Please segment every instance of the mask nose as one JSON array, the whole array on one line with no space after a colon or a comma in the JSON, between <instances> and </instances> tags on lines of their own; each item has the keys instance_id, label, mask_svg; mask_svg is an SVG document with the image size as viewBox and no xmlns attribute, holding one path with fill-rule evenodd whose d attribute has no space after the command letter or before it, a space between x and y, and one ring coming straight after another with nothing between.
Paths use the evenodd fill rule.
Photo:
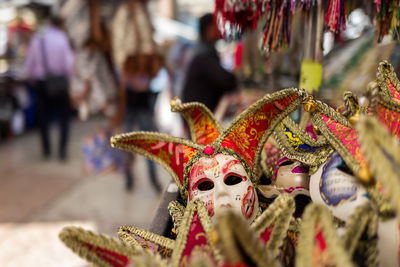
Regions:
<instances>
[{"instance_id":1,"label":"mask nose","mask_svg":"<svg viewBox=\"0 0 400 267\"><path fill-rule=\"evenodd\" d=\"M221 204L225 204L229 203L229 195L227 185L226 186L222 179L220 179L214 183L214 196L215 204L217 207Z\"/></svg>"}]
</instances>

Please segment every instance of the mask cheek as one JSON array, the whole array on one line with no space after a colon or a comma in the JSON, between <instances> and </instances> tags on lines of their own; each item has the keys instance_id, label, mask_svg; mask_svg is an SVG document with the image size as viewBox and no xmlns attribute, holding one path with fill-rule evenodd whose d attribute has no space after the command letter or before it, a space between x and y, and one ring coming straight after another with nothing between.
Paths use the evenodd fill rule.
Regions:
<instances>
[{"instance_id":1,"label":"mask cheek","mask_svg":"<svg viewBox=\"0 0 400 267\"><path fill-rule=\"evenodd\" d=\"M255 211L256 198L256 194L253 186L248 186L246 193L243 196L241 200L241 208L242 214L246 217L244 218L250 219Z\"/></svg>"},{"instance_id":2,"label":"mask cheek","mask_svg":"<svg viewBox=\"0 0 400 267\"><path fill-rule=\"evenodd\" d=\"M203 192L197 191L200 192L194 199L199 199L203 202L205 206L208 211L210 217L214 215L214 205L213 192L211 191L207 192Z\"/></svg>"}]
</instances>

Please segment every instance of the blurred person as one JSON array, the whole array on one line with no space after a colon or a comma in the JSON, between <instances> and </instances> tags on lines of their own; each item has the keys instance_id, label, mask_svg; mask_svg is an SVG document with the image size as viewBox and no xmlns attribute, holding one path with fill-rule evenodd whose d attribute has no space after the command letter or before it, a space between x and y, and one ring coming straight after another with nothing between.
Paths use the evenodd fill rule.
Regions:
<instances>
[{"instance_id":1,"label":"blurred person","mask_svg":"<svg viewBox=\"0 0 400 267\"><path fill-rule=\"evenodd\" d=\"M24 64L27 77L36 91L37 103L37 115L40 132L42 152L44 159L50 158L51 148L49 137L49 125L52 119L53 112L57 114L60 128L59 148L58 155L60 160L65 160L67 157L67 148L69 129L70 110L69 87L69 79L72 73L74 56L67 35L62 29L62 22L60 18L53 16L44 25L42 29L35 33L30 42Z\"/></svg>"},{"instance_id":2,"label":"blurred person","mask_svg":"<svg viewBox=\"0 0 400 267\"><path fill-rule=\"evenodd\" d=\"M236 88L237 82L235 76L226 70L221 66L219 56L215 46L216 41L220 39L220 34L218 30L212 14L204 14L199 20L199 34L200 38L194 49L192 57L185 75L182 100L185 102L197 101L206 105L211 111L215 110L219 102L225 93L232 93Z\"/></svg>"},{"instance_id":3,"label":"blurred person","mask_svg":"<svg viewBox=\"0 0 400 267\"><path fill-rule=\"evenodd\" d=\"M193 48L193 44L189 41L184 40L179 38L172 46L169 50L167 55L166 64L171 74L171 89L173 96L178 96L181 98L182 94L184 78L185 78L185 72L190 61Z\"/></svg>"},{"instance_id":4,"label":"blurred person","mask_svg":"<svg viewBox=\"0 0 400 267\"><path fill-rule=\"evenodd\" d=\"M162 72L163 60L161 56L157 55L148 56L142 55L129 56L125 63L124 70L131 70L123 73L121 78L117 104L118 102L117 112L112 122L113 126L117 127L122 124L123 132L130 132L134 130L145 131L156 131L156 127L154 121L154 107L157 95L157 83L154 79ZM135 156L131 153L126 153L125 162L124 160L125 187L127 191L132 191L134 187L134 179L132 171L132 166ZM155 165L153 161L147 160L146 159L151 182L155 190L160 193L162 189L160 184L157 179ZM151 89L151 84L155 85Z\"/></svg>"}]
</instances>

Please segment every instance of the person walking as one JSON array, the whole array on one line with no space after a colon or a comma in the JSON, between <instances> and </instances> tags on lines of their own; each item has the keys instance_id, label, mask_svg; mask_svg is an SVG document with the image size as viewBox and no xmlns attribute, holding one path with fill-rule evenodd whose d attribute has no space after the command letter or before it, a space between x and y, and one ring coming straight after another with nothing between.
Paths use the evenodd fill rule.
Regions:
<instances>
[{"instance_id":1,"label":"person walking","mask_svg":"<svg viewBox=\"0 0 400 267\"><path fill-rule=\"evenodd\" d=\"M42 29L35 33L30 42L24 64L26 72L27 78L32 84L36 93L37 101L37 116L40 132L43 159L50 158L51 148L49 137L49 125L54 113L58 116L58 120L60 128L59 149L59 159L64 161L67 157L67 148L69 129L70 110L69 87L69 81L73 68L73 61L74 55L67 35L62 29L62 22L60 18L56 17L51 17L49 22Z\"/></svg>"},{"instance_id":2,"label":"person walking","mask_svg":"<svg viewBox=\"0 0 400 267\"><path fill-rule=\"evenodd\" d=\"M215 42L221 38L220 34L218 30L212 14L204 14L199 20L199 40L194 49L192 57L185 75L184 82L182 100L185 102L197 101L203 103L212 111L214 111L224 94L232 92L236 89L237 83L235 76L223 68L220 63L220 59L217 51L215 47Z\"/></svg>"}]
</instances>

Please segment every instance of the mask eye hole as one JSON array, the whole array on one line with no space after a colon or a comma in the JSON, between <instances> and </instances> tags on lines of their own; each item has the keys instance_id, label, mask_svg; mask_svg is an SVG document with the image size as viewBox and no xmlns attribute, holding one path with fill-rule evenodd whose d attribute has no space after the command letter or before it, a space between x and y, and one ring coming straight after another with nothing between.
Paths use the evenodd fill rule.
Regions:
<instances>
[{"instance_id":1,"label":"mask eye hole","mask_svg":"<svg viewBox=\"0 0 400 267\"><path fill-rule=\"evenodd\" d=\"M352 172L346 164L343 164L339 166L338 169L345 173L350 174L348 175L353 175L353 174Z\"/></svg>"},{"instance_id":2,"label":"mask eye hole","mask_svg":"<svg viewBox=\"0 0 400 267\"><path fill-rule=\"evenodd\" d=\"M208 191L214 188L214 184L213 182L209 180L205 180L205 181L200 182L197 187L199 189L197 190L204 191Z\"/></svg>"},{"instance_id":3,"label":"mask eye hole","mask_svg":"<svg viewBox=\"0 0 400 267\"><path fill-rule=\"evenodd\" d=\"M290 160L286 160L288 161L285 161L278 165L281 166L287 166L293 164L294 162Z\"/></svg>"},{"instance_id":4,"label":"mask eye hole","mask_svg":"<svg viewBox=\"0 0 400 267\"><path fill-rule=\"evenodd\" d=\"M243 181L244 180L240 177L231 175L232 176L228 176L224 181L225 184L229 186L235 185Z\"/></svg>"}]
</instances>

